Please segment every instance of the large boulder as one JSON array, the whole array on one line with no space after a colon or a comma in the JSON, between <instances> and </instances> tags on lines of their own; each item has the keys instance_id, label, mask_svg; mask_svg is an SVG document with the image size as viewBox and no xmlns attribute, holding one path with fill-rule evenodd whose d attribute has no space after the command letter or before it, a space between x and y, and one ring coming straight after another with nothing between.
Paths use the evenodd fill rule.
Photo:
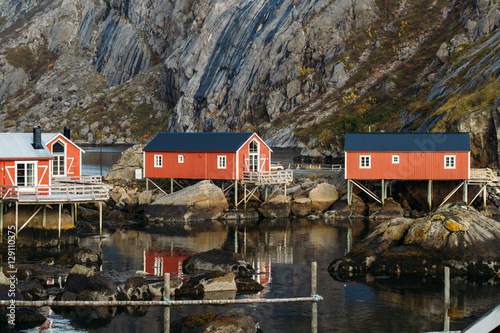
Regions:
<instances>
[{"instance_id":1,"label":"large boulder","mask_svg":"<svg viewBox=\"0 0 500 333\"><path fill-rule=\"evenodd\" d=\"M153 300L153 293L150 289L149 285L146 280L142 277L130 277L125 283L121 289L128 299L133 300Z\"/></svg>"},{"instance_id":2,"label":"large boulder","mask_svg":"<svg viewBox=\"0 0 500 333\"><path fill-rule=\"evenodd\" d=\"M135 180L135 169L143 169L143 154L142 149L146 145L142 144L137 144L139 145L135 145L123 152L121 157L113 166L106 176L104 180L111 183L122 184L126 184L134 180Z\"/></svg>"},{"instance_id":3,"label":"large boulder","mask_svg":"<svg viewBox=\"0 0 500 333\"><path fill-rule=\"evenodd\" d=\"M67 278L65 286L61 293L57 295L56 299L63 300L101 301L122 300L127 298L125 296L116 285L115 283L99 274L93 267L89 268L79 264L73 266Z\"/></svg>"},{"instance_id":4,"label":"large boulder","mask_svg":"<svg viewBox=\"0 0 500 333\"><path fill-rule=\"evenodd\" d=\"M382 275L423 274L442 274L445 265L451 268L451 275L460 276L488 277L500 275L500 224L496 221L482 215L472 208L454 204L446 204L428 216L414 220L405 218L396 218L381 224L360 244L348 253L346 257L335 260L330 264L329 271L334 278L344 279L351 275L364 274Z\"/></svg>"},{"instance_id":5,"label":"large boulder","mask_svg":"<svg viewBox=\"0 0 500 333\"><path fill-rule=\"evenodd\" d=\"M384 204L383 206L377 202L369 204L369 218L380 221L381 220L386 220L390 219L404 216L404 211L400 204L391 198L384 199Z\"/></svg>"},{"instance_id":6,"label":"large boulder","mask_svg":"<svg viewBox=\"0 0 500 333\"><path fill-rule=\"evenodd\" d=\"M294 216L300 217L304 217L308 215L311 211L311 200L308 198L298 198L294 200L293 200L291 204L291 211Z\"/></svg>"},{"instance_id":7,"label":"large boulder","mask_svg":"<svg viewBox=\"0 0 500 333\"><path fill-rule=\"evenodd\" d=\"M192 186L187 187L177 192L159 198L145 208L144 213L145 219L150 222L156 223L175 222L190 222L208 220L213 220L219 218L223 212L228 208L228 204L223 192L221 189L213 184L208 180L204 180Z\"/></svg>"},{"instance_id":8,"label":"large boulder","mask_svg":"<svg viewBox=\"0 0 500 333\"><path fill-rule=\"evenodd\" d=\"M339 219L346 218L351 218L349 219L358 218L364 218L367 212L367 206L363 200L358 196L356 194L352 194L351 203L350 207L347 202L347 196L345 195L339 200L334 203L331 207L329 211L325 212L325 218Z\"/></svg>"},{"instance_id":9,"label":"large boulder","mask_svg":"<svg viewBox=\"0 0 500 333\"><path fill-rule=\"evenodd\" d=\"M272 218L287 217L290 215L291 207L291 202L288 196L282 195L275 195L267 201L261 204L261 205L258 209L261 214L265 217Z\"/></svg>"},{"instance_id":10,"label":"large boulder","mask_svg":"<svg viewBox=\"0 0 500 333\"><path fill-rule=\"evenodd\" d=\"M205 273L191 278L180 286L180 288L176 289L175 294L178 297L195 297L200 298L204 297L209 298L214 298L209 295L216 295L220 292L233 292L232 295L236 296L237 287L234 273L213 272L211 273Z\"/></svg>"},{"instance_id":11,"label":"large boulder","mask_svg":"<svg viewBox=\"0 0 500 333\"><path fill-rule=\"evenodd\" d=\"M308 196L311 201L311 209L314 211L324 211L328 209L334 202L338 200L338 194L335 186L327 183L322 183L310 191Z\"/></svg>"},{"instance_id":12,"label":"large boulder","mask_svg":"<svg viewBox=\"0 0 500 333\"><path fill-rule=\"evenodd\" d=\"M206 252L198 253L185 259L182 264L183 273L188 274L195 274L211 272L234 273L238 276L245 277L254 273L255 271L253 267L245 262L240 254L217 249L213 249Z\"/></svg>"}]
</instances>

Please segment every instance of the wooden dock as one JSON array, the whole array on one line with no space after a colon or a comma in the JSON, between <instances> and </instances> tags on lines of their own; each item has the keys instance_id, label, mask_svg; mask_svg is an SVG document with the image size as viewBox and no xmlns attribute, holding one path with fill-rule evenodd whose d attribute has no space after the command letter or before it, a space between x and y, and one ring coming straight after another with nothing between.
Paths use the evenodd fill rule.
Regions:
<instances>
[{"instance_id":1,"label":"wooden dock","mask_svg":"<svg viewBox=\"0 0 500 333\"><path fill-rule=\"evenodd\" d=\"M80 176L76 177L52 178L50 186L37 186L33 187L19 186L0 185L0 237L1 239L4 223L3 219L4 211L4 203L14 203L16 214L15 220L16 232L16 237L21 230L28 225L38 212L42 211L45 219L45 209L41 210L42 207L55 204L59 204L59 240L61 233L61 223L62 205L67 204L71 204L71 209L73 222L76 218L77 204L82 203L98 203L99 210L100 231L102 235L102 203L109 199L109 192L105 184L102 184L102 176ZM40 206L31 217L20 226L18 205L38 205Z\"/></svg>"}]
</instances>

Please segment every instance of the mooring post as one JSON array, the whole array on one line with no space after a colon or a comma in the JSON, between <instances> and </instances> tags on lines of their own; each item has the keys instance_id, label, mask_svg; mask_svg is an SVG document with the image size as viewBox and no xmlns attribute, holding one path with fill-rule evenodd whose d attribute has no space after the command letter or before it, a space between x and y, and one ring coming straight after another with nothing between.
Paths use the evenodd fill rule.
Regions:
<instances>
[{"instance_id":1,"label":"mooring post","mask_svg":"<svg viewBox=\"0 0 500 333\"><path fill-rule=\"evenodd\" d=\"M450 328L450 322L448 314L448 310L450 303L450 268L448 267L444 267L444 302L445 306L444 315L444 330L445 332L449 332Z\"/></svg>"},{"instance_id":2,"label":"mooring post","mask_svg":"<svg viewBox=\"0 0 500 333\"><path fill-rule=\"evenodd\" d=\"M170 296L170 273L165 273L164 276L164 293L165 301L167 302L167 306L165 306L164 317L164 331L165 333L169 333L170 331L170 302L169 304Z\"/></svg>"},{"instance_id":3,"label":"mooring post","mask_svg":"<svg viewBox=\"0 0 500 333\"><path fill-rule=\"evenodd\" d=\"M311 296L313 297L318 294L317 293L317 263L312 261L311 266ZM313 333L317 333L318 326L317 325L317 302L313 300L312 305L312 315L311 332Z\"/></svg>"}]
</instances>

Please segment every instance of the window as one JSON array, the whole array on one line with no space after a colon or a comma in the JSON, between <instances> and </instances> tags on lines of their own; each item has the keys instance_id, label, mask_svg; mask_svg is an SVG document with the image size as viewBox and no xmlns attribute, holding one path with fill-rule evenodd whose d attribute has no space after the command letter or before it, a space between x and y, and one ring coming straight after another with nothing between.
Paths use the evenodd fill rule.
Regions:
<instances>
[{"instance_id":1,"label":"window","mask_svg":"<svg viewBox=\"0 0 500 333\"><path fill-rule=\"evenodd\" d=\"M184 163L184 155L178 155L178 163Z\"/></svg>"},{"instance_id":2,"label":"window","mask_svg":"<svg viewBox=\"0 0 500 333\"><path fill-rule=\"evenodd\" d=\"M371 156L369 155L361 155L360 158L360 168L371 168Z\"/></svg>"},{"instance_id":3,"label":"window","mask_svg":"<svg viewBox=\"0 0 500 333\"><path fill-rule=\"evenodd\" d=\"M219 156L217 157L218 159L218 164L217 168L220 169L226 169L226 156Z\"/></svg>"},{"instance_id":4,"label":"window","mask_svg":"<svg viewBox=\"0 0 500 333\"><path fill-rule=\"evenodd\" d=\"M58 141L53 144L52 148L52 152L54 157L54 159L52 163L53 176L65 176L65 148L63 144L59 141Z\"/></svg>"},{"instance_id":5,"label":"window","mask_svg":"<svg viewBox=\"0 0 500 333\"><path fill-rule=\"evenodd\" d=\"M162 167L162 155L154 155L154 167Z\"/></svg>"},{"instance_id":6,"label":"window","mask_svg":"<svg viewBox=\"0 0 500 333\"><path fill-rule=\"evenodd\" d=\"M249 171L258 171L259 169L259 146L258 141L254 140L250 142L249 147Z\"/></svg>"},{"instance_id":7,"label":"window","mask_svg":"<svg viewBox=\"0 0 500 333\"><path fill-rule=\"evenodd\" d=\"M34 162L28 162L24 163L17 163L17 171L16 176L17 182L17 186L35 186L36 182L35 181L35 173L36 167Z\"/></svg>"},{"instance_id":8,"label":"window","mask_svg":"<svg viewBox=\"0 0 500 333\"><path fill-rule=\"evenodd\" d=\"M392 155L392 163L395 164L399 164L399 155Z\"/></svg>"},{"instance_id":9,"label":"window","mask_svg":"<svg viewBox=\"0 0 500 333\"><path fill-rule=\"evenodd\" d=\"M447 169L455 169L455 155L445 155L444 158L444 168Z\"/></svg>"}]
</instances>

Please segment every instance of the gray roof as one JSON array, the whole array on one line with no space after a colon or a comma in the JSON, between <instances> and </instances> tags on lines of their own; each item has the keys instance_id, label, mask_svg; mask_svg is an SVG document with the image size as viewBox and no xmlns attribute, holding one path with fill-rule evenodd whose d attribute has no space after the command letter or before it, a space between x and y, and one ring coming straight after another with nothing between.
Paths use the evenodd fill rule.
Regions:
<instances>
[{"instance_id":1,"label":"gray roof","mask_svg":"<svg viewBox=\"0 0 500 333\"><path fill-rule=\"evenodd\" d=\"M470 151L470 133L346 133L344 151Z\"/></svg>"},{"instance_id":2,"label":"gray roof","mask_svg":"<svg viewBox=\"0 0 500 333\"><path fill-rule=\"evenodd\" d=\"M173 132L161 132L151 141L145 146L144 151L171 151L194 152L231 152L239 150L243 145L254 133L250 132L241 132L237 133L229 132L218 133L214 132L187 133Z\"/></svg>"},{"instance_id":3,"label":"gray roof","mask_svg":"<svg viewBox=\"0 0 500 333\"><path fill-rule=\"evenodd\" d=\"M0 133L0 159L13 158L31 158L35 159L42 158L52 158L53 156L51 152L47 148L45 145L44 135L42 133L42 149L34 149L32 144L33 142L33 133ZM51 138L53 138L55 134L51 133L52 134Z\"/></svg>"}]
</instances>

